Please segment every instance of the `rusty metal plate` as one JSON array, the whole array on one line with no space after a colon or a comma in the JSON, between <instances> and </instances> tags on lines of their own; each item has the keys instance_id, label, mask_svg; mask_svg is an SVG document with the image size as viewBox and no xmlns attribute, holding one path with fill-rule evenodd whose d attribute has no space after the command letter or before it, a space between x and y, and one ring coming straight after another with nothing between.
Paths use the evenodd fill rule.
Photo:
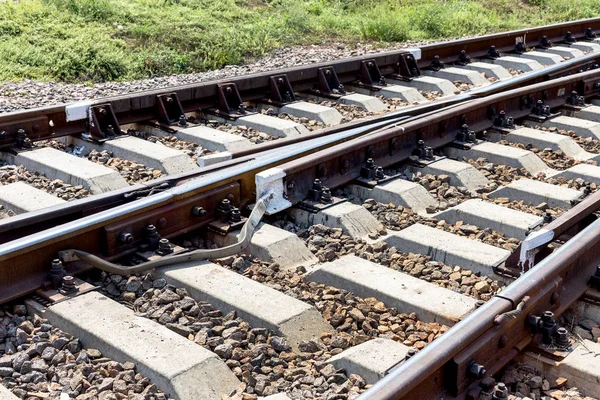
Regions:
<instances>
[{"instance_id":1,"label":"rusty metal plate","mask_svg":"<svg viewBox=\"0 0 600 400\"><path fill-rule=\"evenodd\" d=\"M145 240L145 230L147 225L154 225L161 236L167 238L185 233L198 228L214 220L216 211L221 201L226 198L230 199L234 204L238 204L240 197L240 186L237 182L207 192L198 194L172 204L140 214L133 218L105 226L106 256L112 256L122 253L135 246L139 246ZM127 232L133 235L133 243L120 243L119 238L122 232ZM192 208L198 206L203 208L209 212L203 216L196 216L192 214Z\"/></svg>"}]
</instances>

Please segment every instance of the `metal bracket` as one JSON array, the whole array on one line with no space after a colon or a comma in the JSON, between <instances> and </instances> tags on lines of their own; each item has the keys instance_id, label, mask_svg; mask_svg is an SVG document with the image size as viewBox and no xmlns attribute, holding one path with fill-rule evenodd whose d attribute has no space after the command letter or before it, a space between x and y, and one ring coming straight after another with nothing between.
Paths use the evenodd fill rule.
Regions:
<instances>
[{"instance_id":1,"label":"metal bracket","mask_svg":"<svg viewBox=\"0 0 600 400\"><path fill-rule=\"evenodd\" d=\"M187 122L185 119L185 114L177 93L172 93L156 95L157 99L156 103L159 117L158 121L166 125L173 125L178 123L182 126L186 126Z\"/></svg>"},{"instance_id":2,"label":"metal bracket","mask_svg":"<svg viewBox=\"0 0 600 400\"><path fill-rule=\"evenodd\" d=\"M99 142L114 138L116 136L122 134L120 127L113 109L110 103L96 105L89 107L89 133L92 139Z\"/></svg>"},{"instance_id":3,"label":"metal bracket","mask_svg":"<svg viewBox=\"0 0 600 400\"><path fill-rule=\"evenodd\" d=\"M416 61L415 57L410 53L404 53L399 55L400 57L396 69L396 74L392 75L392 78L404 81L411 81L415 78L420 77L420 70Z\"/></svg>"},{"instance_id":4,"label":"metal bracket","mask_svg":"<svg viewBox=\"0 0 600 400\"><path fill-rule=\"evenodd\" d=\"M234 120L240 117L250 115L252 113L247 112L235 83L226 83L222 84L217 84L218 100L218 108L213 108L209 110L212 113L228 120Z\"/></svg>"},{"instance_id":5,"label":"metal bracket","mask_svg":"<svg viewBox=\"0 0 600 400\"><path fill-rule=\"evenodd\" d=\"M282 74L269 77L270 85L270 90L269 95L265 102L280 107L286 104L296 101L295 95L292 87L286 74Z\"/></svg>"},{"instance_id":6,"label":"metal bracket","mask_svg":"<svg viewBox=\"0 0 600 400\"><path fill-rule=\"evenodd\" d=\"M326 97L334 99L339 99L342 95L346 94L345 88L340 82L338 77L333 67L329 66L329 67L318 68L318 75L319 81L315 88L312 89L311 92L319 96Z\"/></svg>"},{"instance_id":7,"label":"metal bracket","mask_svg":"<svg viewBox=\"0 0 600 400\"><path fill-rule=\"evenodd\" d=\"M46 289L40 289L36 291L36 295L40 298L36 300L47 307L47 306L61 302L77 296L83 294L96 290L98 287L92 285L76 277L67 276L64 278L68 278L70 285L69 290L67 290L63 287L56 289L52 288Z\"/></svg>"},{"instance_id":8,"label":"metal bracket","mask_svg":"<svg viewBox=\"0 0 600 400\"><path fill-rule=\"evenodd\" d=\"M374 59L361 61L360 74L359 80L356 84L360 87L376 91L381 89L381 86L386 86L385 78L382 76L377 64Z\"/></svg>"}]
</instances>

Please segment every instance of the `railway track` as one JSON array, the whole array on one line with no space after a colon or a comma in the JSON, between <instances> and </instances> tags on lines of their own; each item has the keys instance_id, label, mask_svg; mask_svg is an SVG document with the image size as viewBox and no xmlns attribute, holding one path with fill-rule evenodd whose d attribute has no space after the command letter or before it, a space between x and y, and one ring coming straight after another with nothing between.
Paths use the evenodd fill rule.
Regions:
<instances>
[{"instance_id":1,"label":"railway track","mask_svg":"<svg viewBox=\"0 0 600 400\"><path fill-rule=\"evenodd\" d=\"M597 254L600 158L600 70L593 68L599 48L590 31L600 20L595 19L491 36L315 66L98 101L0 115L4 158L24 167L40 181L55 179L54 190L72 201L38 209L47 197L27 186L12 186L13 204L23 213L0 221L0 302L11 304L0 311L1 373L5 385L21 398L111 398L252 399L259 397L344 399L507 398L566 398L577 391L594 398L600 393L598 360L600 331ZM96 173L99 163L119 164L118 172ZM527 47L541 48L518 54L524 38ZM247 137L226 134L226 130L244 131ZM26 308L15 301L27 295ZM539 70L519 73L526 65ZM567 31L580 40L571 44ZM32 197L38 204L23 204Z\"/></svg>"}]
</instances>

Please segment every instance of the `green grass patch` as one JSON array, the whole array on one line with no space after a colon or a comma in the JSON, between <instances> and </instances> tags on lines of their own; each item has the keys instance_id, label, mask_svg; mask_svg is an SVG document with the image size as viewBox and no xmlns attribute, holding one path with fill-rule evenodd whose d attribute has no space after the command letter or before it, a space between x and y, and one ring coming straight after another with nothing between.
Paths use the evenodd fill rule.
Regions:
<instances>
[{"instance_id":1,"label":"green grass patch","mask_svg":"<svg viewBox=\"0 0 600 400\"><path fill-rule=\"evenodd\" d=\"M168 74L208 70L242 62L250 57L260 56L280 46L319 43L338 41L352 43L369 41L385 43L422 39L437 39L487 33L596 16L600 14L600 0L325 0L22 0L18 1L0 1L0 80L38 79L71 82L92 82L136 79Z\"/></svg>"}]
</instances>

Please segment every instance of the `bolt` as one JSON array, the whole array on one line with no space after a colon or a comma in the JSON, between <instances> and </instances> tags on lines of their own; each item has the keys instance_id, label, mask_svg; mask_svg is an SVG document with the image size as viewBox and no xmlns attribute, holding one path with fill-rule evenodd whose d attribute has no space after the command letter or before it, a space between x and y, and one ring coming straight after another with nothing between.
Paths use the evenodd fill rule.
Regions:
<instances>
[{"instance_id":1,"label":"bolt","mask_svg":"<svg viewBox=\"0 0 600 400\"><path fill-rule=\"evenodd\" d=\"M366 162L366 167L369 169L375 169L376 167L376 166L375 162L373 158L368 158Z\"/></svg>"},{"instance_id":2,"label":"bolt","mask_svg":"<svg viewBox=\"0 0 600 400\"><path fill-rule=\"evenodd\" d=\"M506 335L502 335L499 339L498 343L498 347L500 348L504 348L506 345L508 341L508 339Z\"/></svg>"},{"instance_id":3,"label":"bolt","mask_svg":"<svg viewBox=\"0 0 600 400\"><path fill-rule=\"evenodd\" d=\"M332 201L332 195L330 189L327 187L323 187L320 200L324 203L328 203Z\"/></svg>"},{"instance_id":4,"label":"bolt","mask_svg":"<svg viewBox=\"0 0 600 400\"><path fill-rule=\"evenodd\" d=\"M203 217L207 215L208 213L203 207L199 206L194 206L191 211L192 213L192 215L199 217Z\"/></svg>"},{"instance_id":5,"label":"bolt","mask_svg":"<svg viewBox=\"0 0 600 400\"><path fill-rule=\"evenodd\" d=\"M567 329L563 327L559 327L556 333L557 340L556 343L561 347L568 347L570 344L568 333Z\"/></svg>"},{"instance_id":6,"label":"bolt","mask_svg":"<svg viewBox=\"0 0 600 400\"><path fill-rule=\"evenodd\" d=\"M240 210L236 207L232 207L230 217L230 221L235 222L237 222L241 221L241 215Z\"/></svg>"},{"instance_id":7,"label":"bolt","mask_svg":"<svg viewBox=\"0 0 600 400\"><path fill-rule=\"evenodd\" d=\"M170 244L168 239L164 238L160 239L158 247L158 252L163 255L172 253L173 251Z\"/></svg>"},{"instance_id":8,"label":"bolt","mask_svg":"<svg viewBox=\"0 0 600 400\"><path fill-rule=\"evenodd\" d=\"M313 187L311 187L315 190L320 191L322 190L322 184L320 180L321 179L315 179L313 182Z\"/></svg>"},{"instance_id":9,"label":"bolt","mask_svg":"<svg viewBox=\"0 0 600 400\"><path fill-rule=\"evenodd\" d=\"M552 222L553 218L550 212L546 212L544 217L543 220L544 223L548 223Z\"/></svg>"},{"instance_id":10,"label":"bolt","mask_svg":"<svg viewBox=\"0 0 600 400\"><path fill-rule=\"evenodd\" d=\"M505 384L501 382L496 385L494 392L493 399L496 400L504 400L508 398L508 390Z\"/></svg>"},{"instance_id":11,"label":"bolt","mask_svg":"<svg viewBox=\"0 0 600 400\"><path fill-rule=\"evenodd\" d=\"M384 179L385 175L382 167L377 167L375 175L376 179Z\"/></svg>"},{"instance_id":12,"label":"bolt","mask_svg":"<svg viewBox=\"0 0 600 400\"><path fill-rule=\"evenodd\" d=\"M415 355L416 353L416 349L412 348L409 348L407 354L406 353L405 359L409 359Z\"/></svg>"},{"instance_id":13,"label":"bolt","mask_svg":"<svg viewBox=\"0 0 600 400\"><path fill-rule=\"evenodd\" d=\"M119 237L118 240L123 244L129 244L133 243L134 239L133 235L129 232L127 231L123 231L119 233Z\"/></svg>"},{"instance_id":14,"label":"bolt","mask_svg":"<svg viewBox=\"0 0 600 400\"><path fill-rule=\"evenodd\" d=\"M185 116L186 115L181 115L179 118L179 125L183 127L188 125L187 120Z\"/></svg>"},{"instance_id":15,"label":"bolt","mask_svg":"<svg viewBox=\"0 0 600 400\"><path fill-rule=\"evenodd\" d=\"M554 316L553 312L549 311L544 311L542 314L542 320L544 324L548 324L553 325L554 323Z\"/></svg>"},{"instance_id":16,"label":"bolt","mask_svg":"<svg viewBox=\"0 0 600 400\"><path fill-rule=\"evenodd\" d=\"M229 211L232 209L232 205L230 200L228 199L224 199L221 201L220 208L225 211Z\"/></svg>"},{"instance_id":17,"label":"bolt","mask_svg":"<svg viewBox=\"0 0 600 400\"><path fill-rule=\"evenodd\" d=\"M62 263L60 259L54 259L51 263L51 267L48 275L51 283L55 289L60 287L62 279L65 274Z\"/></svg>"},{"instance_id":18,"label":"bolt","mask_svg":"<svg viewBox=\"0 0 600 400\"><path fill-rule=\"evenodd\" d=\"M174 101L172 97L167 97L166 100L166 102L171 104L171 103L175 102Z\"/></svg>"},{"instance_id":19,"label":"bolt","mask_svg":"<svg viewBox=\"0 0 600 400\"><path fill-rule=\"evenodd\" d=\"M62 283L61 290L66 293L69 293L77 290L74 280L74 277L72 276L67 275L62 278Z\"/></svg>"},{"instance_id":20,"label":"bolt","mask_svg":"<svg viewBox=\"0 0 600 400\"><path fill-rule=\"evenodd\" d=\"M487 371L486 370L483 365L477 363L473 361L471 361L467 367L467 374L471 377L476 379L480 379L484 377Z\"/></svg>"},{"instance_id":21,"label":"bolt","mask_svg":"<svg viewBox=\"0 0 600 400\"><path fill-rule=\"evenodd\" d=\"M486 303L482 300L477 300L475 305L476 307L477 308L478 308L484 305Z\"/></svg>"},{"instance_id":22,"label":"bolt","mask_svg":"<svg viewBox=\"0 0 600 400\"><path fill-rule=\"evenodd\" d=\"M486 378L482 379L479 385L485 392L492 392L496 383L495 379L491 377L484 377Z\"/></svg>"}]
</instances>

